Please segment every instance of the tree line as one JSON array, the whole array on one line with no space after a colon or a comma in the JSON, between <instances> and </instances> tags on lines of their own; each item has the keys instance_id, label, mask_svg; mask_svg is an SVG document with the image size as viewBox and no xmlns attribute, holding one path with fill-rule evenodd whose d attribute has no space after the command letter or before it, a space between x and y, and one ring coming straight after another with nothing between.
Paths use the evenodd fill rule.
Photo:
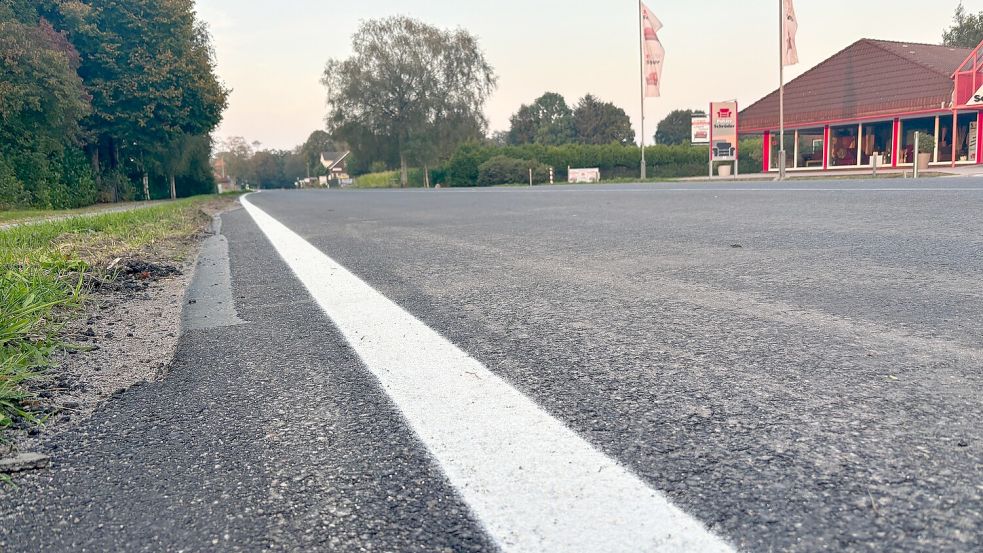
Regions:
<instances>
[{"instance_id":1,"label":"tree line","mask_svg":"<svg viewBox=\"0 0 983 553\"><path fill-rule=\"evenodd\" d=\"M423 185L449 180L448 164L464 144L499 146L559 146L572 145L615 146L626 149L637 149L635 132L626 111L589 93L571 107L562 95L550 91L522 107L511 117L509 130L487 137L487 122L483 113L485 103L496 87L497 77L474 36L462 30L443 30L403 16L364 22L353 36L351 57L327 62L322 81L327 88L329 111L326 120L329 137L351 148L350 173L359 174L399 168L402 186L409 185L413 167L423 168ZM489 170L490 174L517 173L521 164L507 157L510 150L506 150Z\"/></svg>"},{"instance_id":2,"label":"tree line","mask_svg":"<svg viewBox=\"0 0 983 553\"><path fill-rule=\"evenodd\" d=\"M250 142L242 137L234 137L217 142L214 156L216 160L221 162L227 177L241 185L259 189L277 189L294 187L299 179L327 176L327 169L321 164L321 154L325 152L344 150L344 145L339 145L323 130L313 131L304 143L288 150L263 148L260 142Z\"/></svg>"},{"instance_id":3,"label":"tree line","mask_svg":"<svg viewBox=\"0 0 983 553\"><path fill-rule=\"evenodd\" d=\"M173 197L214 191L214 181L210 165L211 133L219 123L230 93L216 77L214 56L207 27L196 17L193 0L6 0L0 4L0 208L30 206L56 208L75 207L102 201L118 201L145 197Z\"/></svg>"}]
</instances>

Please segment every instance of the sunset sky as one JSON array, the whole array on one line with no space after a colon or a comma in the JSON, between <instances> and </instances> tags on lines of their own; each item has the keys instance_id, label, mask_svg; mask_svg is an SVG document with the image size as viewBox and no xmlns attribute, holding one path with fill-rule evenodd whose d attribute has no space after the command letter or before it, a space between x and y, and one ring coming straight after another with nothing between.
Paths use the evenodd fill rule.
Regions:
<instances>
[{"instance_id":1,"label":"sunset sky","mask_svg":"<svg viewBox=\"0 0 983 553\"><path fill-rule=\"evenodd\" d=\"M498 90L486 108L492 130L506 130L511 113L548 90L562 93L571 105L588 92L625 108L639 132L639 54L636 2L537 1L379 0L372 2L285 0L275 3L257 0L198 0L199 17L208 22L215 39L220 76L233 91L230 106L217 137L242 136L271 148L290 148L302 142L311 131L323 127L326 94L319 82L326 60L350 54L350 38L361 20L392 15L408 15L442 27L462 27L477 35L500 80ZM667 50L661 98L646 101L646 134L650 140L657 122L672 108L703 108L712 100L737 99L743 107L778 87L778 0L653 0L647 4L666 25L660 36ZM797 0L800 65L790 70L790 79L860 38L938 43L954 12L958 0L870 2ZM983 11L983 0L970 0L964 3L971 12Z\"/></svg>"}]
</instances>

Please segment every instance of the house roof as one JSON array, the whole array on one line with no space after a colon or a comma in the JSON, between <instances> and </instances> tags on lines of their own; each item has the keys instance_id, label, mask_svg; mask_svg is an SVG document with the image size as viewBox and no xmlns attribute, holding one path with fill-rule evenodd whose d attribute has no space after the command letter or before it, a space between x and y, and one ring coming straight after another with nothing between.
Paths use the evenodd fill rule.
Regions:
<instances>
[{"instance_id":1,"label":"house roof","mask_svg":"<svg viewBox=\"0 0 983 553\"><path fill-rule=\"evenodd\" d=\"M343 152L322 152L321 157L322 165L328 170L332 169L342 162L350 153L348 150Z\"/></svg>"},{"instance_id":2,"label":"house roof","mask_svg":"<svg viewBox=\"0 0 983 553\"><path fill-rule=\"evenodd\" d=\"M787 127L797 127L835 121L860 119L945 108L952 103L953 84L952 75L973 51L969 49L933 45L861 39L785 85L785 111ZM741 112L740 124L744 133L778 129L779 121L779 99L777 90Z\"/></svg>"}]
</instances>

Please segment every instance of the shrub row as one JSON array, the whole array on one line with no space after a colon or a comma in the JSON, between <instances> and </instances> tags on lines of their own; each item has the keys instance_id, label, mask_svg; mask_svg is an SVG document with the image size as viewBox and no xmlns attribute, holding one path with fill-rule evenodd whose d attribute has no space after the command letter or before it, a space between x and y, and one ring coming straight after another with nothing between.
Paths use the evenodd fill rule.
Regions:
<instances>
[{"instance_id":1,"label":"shrub row","mask_svg":"<svg viewBox=\"0 0 983 553\"><path fill-rule=\"evenodd\" d=\"M479 166L478 186L491 186L505 184L529 184L531 177L534 184L540 184L548 182L549 176L549 167L537 161L513 158L501 155L493 157Z\"/></svg>"},{"instance_id":2,"label":"shrub row","mask_svg":"<svg viewBox=\"0 0 983 553\"><path fill-rule=\"evenodd\" d=\"M558 183L566 180L568 167L581 168L599 168L604 179L639 177L641 153L639 148L614 144L597 146L575 144L559 146L530 145L512 146L491 146L474 143L460 145L444 168L446 182L455 187L480 186L528 182L528 169L534 168L534 180L545 183L548 179L548 167L554 167ZM651 178L670 178L699 176L707 174L707 147L687 145L658 145L646 147L647 172ZM741 141L741 173L761 172L761 139L747 139ZM519 177L520 165L524 176Z\"/></svg>"}]
</instances>

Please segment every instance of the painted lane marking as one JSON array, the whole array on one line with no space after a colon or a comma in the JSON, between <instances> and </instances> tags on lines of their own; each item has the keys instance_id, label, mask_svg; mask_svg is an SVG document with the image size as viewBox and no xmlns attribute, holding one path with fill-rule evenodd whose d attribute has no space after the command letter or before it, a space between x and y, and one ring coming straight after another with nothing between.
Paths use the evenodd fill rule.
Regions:
<instances>
[{"instance_id":1,"label":"painted lane marking","mask_svg":"<svg viewBox=\"0 0 983 553\"><path fill-rule=\"evenodd\" d=\"M730 546L637 477L598 450L471 357L245 198L241 201L262 231L377 379L492 538L505 552L733 552Z\"/></svg>"}]
</instances>

